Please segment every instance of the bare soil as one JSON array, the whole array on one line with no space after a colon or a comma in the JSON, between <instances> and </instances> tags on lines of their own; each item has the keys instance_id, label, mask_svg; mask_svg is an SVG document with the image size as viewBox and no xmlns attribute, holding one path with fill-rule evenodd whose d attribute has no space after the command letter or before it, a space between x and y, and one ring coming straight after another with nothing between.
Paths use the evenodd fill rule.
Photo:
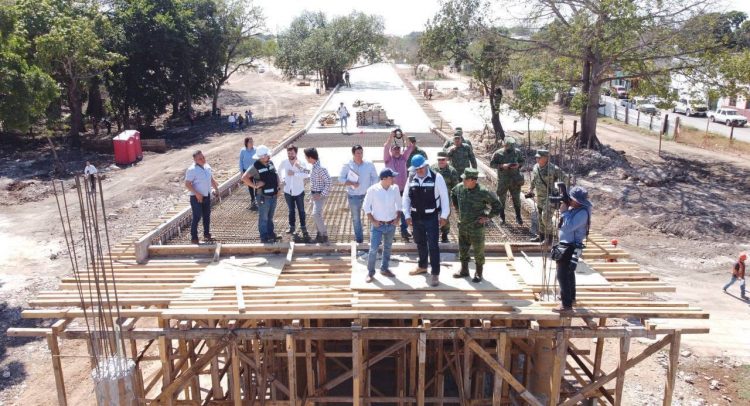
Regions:
<instances>
[{"instance_id":1,"label":"bare soil","mask_svg":"<svg viewBox=\"0 0 750 406\"><path fill-rule=\"evenodd\" d=\"M58 156L72 174L62 178L66 188L73 186L72 173L82 172L86 160L91 160L105 176L103 188L109 211L109 230L113 241L118 241L132 233L132 225L152 220L187 199L182 180L194 149L202 149L219 180L227 178L238 171L238 157L245 136L253 136L256 145L267 143L272 145L292 130L301 128L323 101L325 96L315 94L314 88L294 86L267 72L263 74L250 73L233 77L219 101L223 115L252 108L257 123L249 128L231 131L224 120L203 119L194 125L168 128L164 133L170 147L167 153L159 154L146 152L143 160L131 166L121 168L112 164L113 155L69 148L61 139L55 139ZM49 181L54 178L60 179L55 173L51 148L45 139L3 139L0 148L0 234L0 352L0 405L37 405L56 404L56 394L50 374L49 354L44 341L9 338L3 333L11 326L32 326L31 321L20 319L20 312L38 291L54 289L61 277L69 273L70 263L61 235L57 208ZM70 341L62 341L63 354L82 357L77 363L65 358L65 377L68 383L68 404L86 404L82 399L92 400L86 348Z\"/></svg>"}]
</instances>

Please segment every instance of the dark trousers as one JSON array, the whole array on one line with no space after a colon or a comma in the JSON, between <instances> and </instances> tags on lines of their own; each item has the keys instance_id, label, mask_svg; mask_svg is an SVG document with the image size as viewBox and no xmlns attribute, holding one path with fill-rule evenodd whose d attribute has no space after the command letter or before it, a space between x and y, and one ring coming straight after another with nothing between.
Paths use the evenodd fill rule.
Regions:
<instances>
[{"instance_id":1,"label":"dark trousers","mask_svg":"<svg viewBox=\"0 0 750 406\"><path fill-rule=\"evenodd\" d=\"M295 217L295 206L298 213L299 214L300 226L302 230L306 230L306 217L304 205L304 201L305 193L303 192L296 196L286 193L284 193L285 198L288 209L288 221L290 229L295 229L296 218Z\"/></svg>"},{"instance_id":2,"label":"dark trousers","mask_svg":"<svg viewBox=\"0 0 750 406\"><path fill-rule=\"evenodd\" d=\"M96 179L95 175L91 174L87 176L89 177L88 178L90 183L90 188L89 192L91 193L95 193L96 189Z\"/></svg>"},{"instance_id":3,"label":"dark trousers","mask_svg":"<svg viewBox=\"0 0 750 406\"><path fill-rule=\"evenodd\" d=\"M248 187L249 192L251 200L251 203L254 204L256 203L256 190L252 187Z\"/></svg>"},{"instance_id":4,"label":"dark trousers","mask_svg":"<svg viewBox=\"0 0 750 406\"><path fill-rule=\"evenodd\" d=\"M417 265L422 268L426 268L428 263L428 254L432 275L439 275L440 271L439 233L439 217L437 212L429 215L416 216L412 213L413 238L415 243L417 244L419 260Z\"/></svg>"},{"instance_id":5,"label":"dark trousers","mask_svg":"<svg viewBox=\"0 0 750 406\"><path fill-rule=\"evenodd\" d=\"M199 203L195 196L190 196L190 202L192 211L191 234L192 239L198 239L198 225L202 218L203 221L203 233L204 237L208 237L210 233L210 217L211 211L210 196L204 196L203 201Z\"/></svg>"},{"instance_id":6,"label":"dark trousers","mask_svg":"<svg viewBox=\"0 0 750 406\"><path fill-rule=\"evenodd\" d=\"M557 279L560 286L560 292L562 304L565 307L572 307L576 297L576 285L575 270L576 266L573 266L572 256L574 249L567 249L561 260L556 261L557 269Z\"/></svg>"}]
</instances>

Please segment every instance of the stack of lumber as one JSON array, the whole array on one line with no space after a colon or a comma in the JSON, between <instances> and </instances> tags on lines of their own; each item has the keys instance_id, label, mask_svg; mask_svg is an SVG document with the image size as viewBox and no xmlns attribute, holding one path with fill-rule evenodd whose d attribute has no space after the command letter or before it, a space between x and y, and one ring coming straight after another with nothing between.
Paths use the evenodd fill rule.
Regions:
<instances>
[{"instance_id":1,"label":"stack of lumber","mask_svg":"<svg viewBox=\"0 0 750 406\"><path fill-rule=\"evenodd\" d=\"M357 126L380 125L389 125L394 121L389 119L386 112L380 104L365 103L360 104L363 108L356 113L357 122Z\"/></svg>"}]
</instances>

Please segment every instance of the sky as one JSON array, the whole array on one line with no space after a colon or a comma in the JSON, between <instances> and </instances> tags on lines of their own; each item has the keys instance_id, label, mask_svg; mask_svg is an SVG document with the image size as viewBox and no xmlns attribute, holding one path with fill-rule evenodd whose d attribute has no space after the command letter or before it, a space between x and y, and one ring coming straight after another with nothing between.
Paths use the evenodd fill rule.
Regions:
<instances>
[{"instance_id":1,"label":"sky","mask_svg":"<svg viewBox=\"0 0 750 406\"><path fill-rule=\"evenodd\" d=\"M383 16L385 20L385 33L392 35L404 35L414 31L422 31L427 20L433 16L439 9L439 0L254 0L254 3L262 7L267 19L267 26L271 34L275 34L287 28L293 19L305 10L312 11L323 11L330 16L346 15L355 10L361 11L367 14L373 14ZM740 10L750 14L750 0L717 0L725 10ZM519 17L523 13L526 3L532 2L521 0L515 9L509 12L505 7L499 6L494 11L500 16L510 15L514 17Z\"/></svg>"}]
</instances>

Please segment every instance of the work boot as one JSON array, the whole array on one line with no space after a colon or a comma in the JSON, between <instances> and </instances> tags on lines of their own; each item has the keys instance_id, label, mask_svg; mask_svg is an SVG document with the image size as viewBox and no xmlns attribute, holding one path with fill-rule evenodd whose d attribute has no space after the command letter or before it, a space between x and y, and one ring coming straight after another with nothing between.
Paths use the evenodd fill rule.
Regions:
<instances>
[{"instance_id":1,"label":"work boot","mask_svg":"<svg viewBox=\"0 0 750 406\"><path fill-rule=\"evenodd\" d=\"M501 211L499 215L501 222L501 224L505 224L506 222L504 210L502 211Z\"/></svg>"},{"instance_id":2,"label":"work boot","mask_svg":"<svg viewBox=\"0 0 750 406\"><path fill-rule=\"evenodd\" d=\"M254 201L253 201L250 208L251 211L258 211L258 206L256 202Z\"/></svg>"},{"instance_id":3,"label":"work boot","mask_svg":"<svg viewBox=\"0 0 750 406\"><path fill-rule=\"evenodd\" d=\"M518 225L522 225L523 223L520 207L515 209L516 221Z\"/></svg>"},{"instance_id":4,"label":"work boot","mask_svg":"<svg viewBox=\"0 0 750 406\"><path fill-rule=\"evenodd\" d=\"M461 261L461 267L460 271L453 274L454 279L455 278L462 278L470 276L469 272L468 263L469 262L465 262Z\"/></svg>"},{"instance_id":5,"label":"work boot","mask_svg":"<svg viewBox=\"0 0 750 406\"><path fill-rule=\"evenodd\" d=\"M401 238L403 241L407 243L410 242L410 236L412 236L408 233L401 233Z\"/></svg>"},{"instance_id":6,"label":"work boot","mask_svg":"<svg viewBox=\"0 0 750 406\"><path fill-rule=\"evenodd\" d=\"M540 243L544 241L545 239L544 235L543 234L539 234L534 237L535 238L530 239L530 242L535 242Z\"/></svg>"},{"instance_id":7,"label":"work boot","mask_svg":"<svg viewBox=\"0 0 750 406\"><path fill-rule=\"evenodd\" d=\"M472 278L472 282L474 283L478 283L482 281L483 271L483 265L476 264L476 269L474 277Z\"/></svg>"},{"instance_id":8,"label":"work boot","mask_svg":"<svg viewBox=\"0 0 750 406\"><path fill-rule=\"evenodd\" d=\"M441 243L448 243L449 241L448 237L448 233L447 231L443 231L441 235Z\"/></svg>"}]
</instances>

